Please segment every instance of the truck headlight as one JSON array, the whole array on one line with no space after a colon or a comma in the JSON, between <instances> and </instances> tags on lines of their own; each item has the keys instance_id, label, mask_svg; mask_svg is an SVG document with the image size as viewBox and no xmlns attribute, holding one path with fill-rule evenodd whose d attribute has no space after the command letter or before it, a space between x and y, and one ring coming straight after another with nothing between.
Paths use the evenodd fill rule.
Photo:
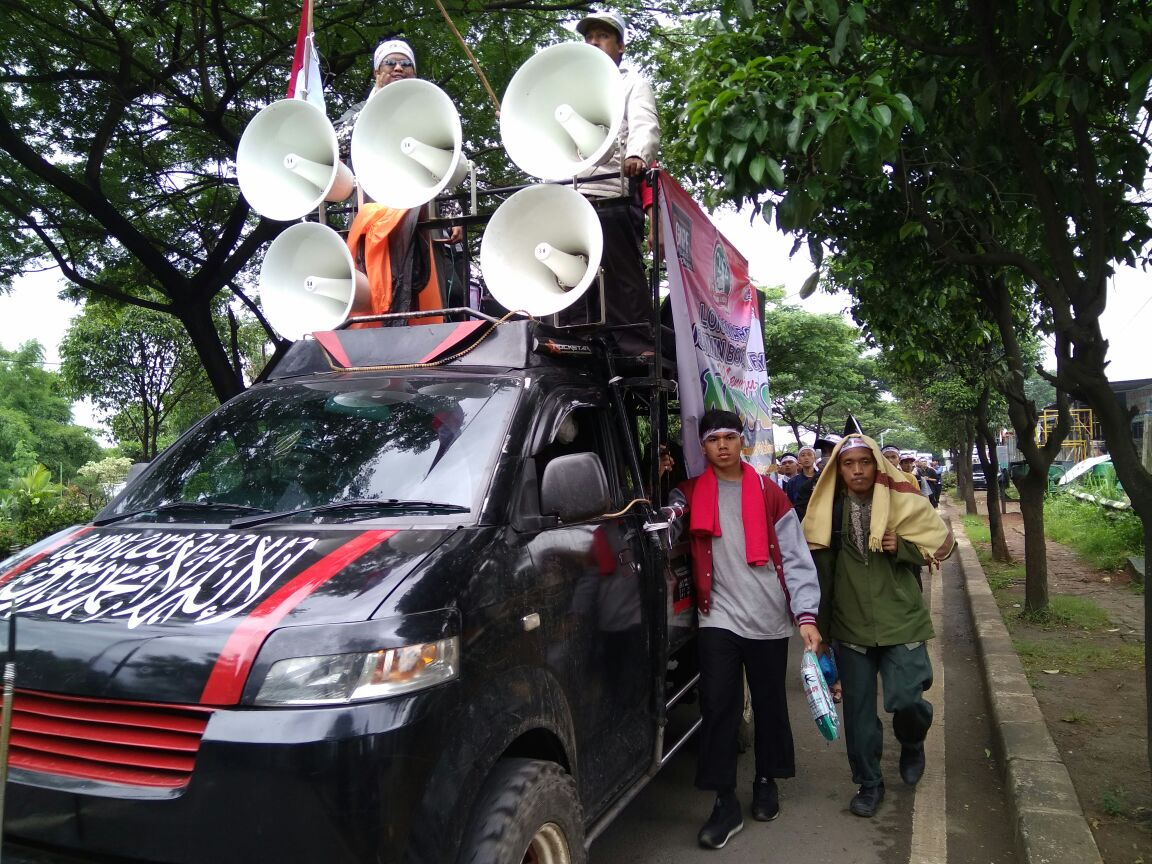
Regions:
<instances>
[{"instance_id":1,"label":"truck headlight","mask_svg":"<svg viewBox=\"0 0 1152 864\"><path fill-rule=\"evenodd\" d=\"M271 666L255 699L256 705L308 705L337 704L389 697L419 690L456 678L459 673L459 638L454 636L430 642L367 652L291 658L278 661Z\"/></svg>"}]
</instances>

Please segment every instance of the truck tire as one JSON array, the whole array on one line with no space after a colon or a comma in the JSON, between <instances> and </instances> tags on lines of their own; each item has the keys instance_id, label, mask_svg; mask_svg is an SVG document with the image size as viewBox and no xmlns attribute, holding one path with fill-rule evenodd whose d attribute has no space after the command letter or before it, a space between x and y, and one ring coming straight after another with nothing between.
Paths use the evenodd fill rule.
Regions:
<instances>
[{"instance_id":1,"label":"truck tire","mask_svg":"<svg viewBox=\"0 0 1152 864\"><path fill-rule=\"evenodd\" d=\"M506 759L498 762L480 794L461 852L460 864L585 864L583 816L574 779L555 763L528 759Z\"/></svg>"}]
</instances>

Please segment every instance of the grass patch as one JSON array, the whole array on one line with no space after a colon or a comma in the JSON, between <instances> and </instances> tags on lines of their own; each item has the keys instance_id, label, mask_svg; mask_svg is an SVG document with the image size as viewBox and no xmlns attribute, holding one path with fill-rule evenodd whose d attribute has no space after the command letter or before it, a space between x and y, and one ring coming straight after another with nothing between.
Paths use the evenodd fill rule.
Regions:
<instances>
[{"instance_id":1,"label":"grass patch","mask_svg":"<svg viewBox=\"0 0 1152 864\"><path fill-rule=\"evenodd\" d=\"M1048 496L1045 503L1045 533L1051 539L1075 549L1096 569L1118 570L1124 567L1129 556L1143 554L1143 527L1133 512L1116 511L1060 494Z\"/></svg>"},{"instance_id":2,"label":"grass patch","mask_svg":"<svg viewBox=\"0 0 1152 864\"><path fill-rule=\"evenodd\" d=\"M1064 629L1073 629L1087 631L1101 630L1109 624L1109 618L1105 611L1090 600L1080 597L1065 595L1050 595L1048 607L1040 612L1030 613L1022 613L1020 617L1028 623L1045 630Z\"/></svg>"},{"instance_id":3,"label":"grass patch","mask_svg":"<svg viewBox=\"0 0 1152 864\"><path fill-rule=\"evenodd\" d=\"M1072 639L1066 640L1044 640L1040 641L1013 638L1017 652L1030 680L1040 684L1046 676L1045 671L1058 670L1060 674L1083 675L1097 671L1110 670L1134 671L1143 669L1144 650L1142 645L1125 644L1121 645L1097 645Z\"/></svg>"},{"instance_id":4,"label":"grass patch","mask_svg":"<svg viewBox=\"0 0 1152 864\"><path fill-rule=\"evenodd\" d=\"M967 535L972 543L976 544L980 543L985 544L990 543L990 532L983 517L976 515L964 515L961 520Z\"/></svg>"},{"instance_id":5,"label":"grass patch","mask_svg":"<svg viewBox=\"0 0 1152 864\"><path fill-rule=\"evenodd\" d=\"M1026 578L1025 567L1023 563L1006 563L989 560L982 563L987 580L994 593L1004 591L1015 585L1024 585Z\"/></svg>"},{"instance_id":6,"label":"grass patch","mask_svg":"<svg viewBox=\"0 0 1152 864\"><path fill-rule=\"evenodd\" d=\"M1025 564L997 562L991 559L989 532L981 516L964 516L961 523L972 542L1022 663L1033 687L1039 689L1045 688L1046 671L1058 670L1059 674L1076 676L1104 670L1140 671L1144 664L1144 649L1142 645L1106 643L1096 645L1090 638L1100 636L1109 623L1107 612L1090 600L1078 596L1054 594L1050 596L1048 608L1041 613L1025 614L1019 610L1023 600L1021 591L1026 579ZM1078 715L1067 722L1082 722L1084 718Z\"/></svg>"},{"instance_id":7,"label":"grass patch","mask_svg":"<svg viewBox=\"0 0 1152 864\"><path fill-rule=\"evenodd\" d=\"M1126 794L1123 789L1117 788L1105 790L1102 796L1101 802L1102 808L1107 815L1114 818L1126 816L1129 810L1129 807Z\"/></svg>"},{"instance_id":8,"label":"grass patch","mask_svg":"<svg viewBox=\"0 0 1152 864\"><path fill-rule=\"evenodd\" d=\"M990 548L990 532L981 516L963 516L961 520L965 531L971 542L990 586L994 593L1003 592L1016 583L1023 584L1025 577L1025 566L1021 563L1007 563L993 560Z\"/></svg>"}]
</instances>

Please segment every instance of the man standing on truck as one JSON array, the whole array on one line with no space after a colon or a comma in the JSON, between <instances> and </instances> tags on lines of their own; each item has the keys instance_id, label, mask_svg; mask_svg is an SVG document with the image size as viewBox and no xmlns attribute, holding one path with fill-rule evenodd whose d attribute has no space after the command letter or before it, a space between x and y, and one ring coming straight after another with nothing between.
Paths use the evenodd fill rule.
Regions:
<instances>
[{"instance_id":1,"label":"man standing on truck","mask_svg":"<svg viewBox=\"0 0 1152 864\"><path fill-rule=\"evenodd\" d=\"M657 155L660 142L660 128L652 86L637 70L622 62L627 38L625 21L617 11L592 11L577 23L576 29L586 43L603 51L619 68L625 92L625 110L619 133L621 141L606 161L585 170L581 178L609 174L622 175L628 185L622 187L621 177L581 182L577 189L592 201L626 196L630 199L624 206L597 209L603 233L602 263L605 277L605 320L608 327L645 324L651 316L652 297L642 258L644 217L639 192L639 180ZM652 349L652 339L640 337L634 329L615 332L616 343L624 354L638 354Z\"/></svg>"},{"instance_id":2,"label":"man standing on truck","mask_svg":"<svg viewBox=\"0 0 1152 864\"><path fill-rule=\"evenodd\" d=\"M795 512L776 483L758 474L741 459L743 425L735 413L712 409L702 415L698 428L708 467L697 477L683 482L671 495L671 506L664 511L678 531L686 514L699 616L700 705L702 717L696 787L718 793L712 813L698 835L701 846L718 849L743 828L742 808L736 794L737 734L744 706L744 681L746 675L755 717L756 778L753 787L751 814L759 821L771 821L779 815L778 779L795 776L795 756L785 688L789 640L796 622L806 648L816 650L822 641L814 620L820 604L818 577Z\"/></svg>"},{"instance_id":3,"label":"man standing on truck","mask_svg":"<svg viewBox=\"0 0 1152 864\"><path fill-rule=\"evenodd\" d=\"M843 688L843 715L847 753L854 781L859 787L848 808L855 816L872 817L886 793L880 766L884 733L876 710L877 678L883 681L885 710L893 714L893 730L901 746L899 772L906 785L918 784L925 768L924 741L932 722L933 707L922 695L932 685L932 669L925 642L935 634L921 591L917 590L915 571L920 565L948 557L954 546L952 534L911 477L888 462L872 438L852 434L839 443L811 498L803 528L819 570L821 589L820 627L838 644L836 657Z\"/></svg>"}]
</instances>

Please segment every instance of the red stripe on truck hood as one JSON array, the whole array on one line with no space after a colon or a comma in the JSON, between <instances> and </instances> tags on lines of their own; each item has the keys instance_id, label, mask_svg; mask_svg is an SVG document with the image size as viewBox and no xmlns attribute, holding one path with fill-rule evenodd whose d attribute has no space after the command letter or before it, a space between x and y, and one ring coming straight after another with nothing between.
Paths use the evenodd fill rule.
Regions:
<instances>
[{"instance_id":1,"label":"red stripe on truck hood","mask_svg":"<svg viewBox=\"0 0 1152 864\"><path fill-rule=\"evenodd\" d=\"M234 630L219 655L200 698L201 705L232 705L238 703L250 670L265 639L281 620L305 598L348 565L398 532L394 530L377 530L365 532L341 546L299 574L257 606Z\"/></svg>"}]
</instances>

